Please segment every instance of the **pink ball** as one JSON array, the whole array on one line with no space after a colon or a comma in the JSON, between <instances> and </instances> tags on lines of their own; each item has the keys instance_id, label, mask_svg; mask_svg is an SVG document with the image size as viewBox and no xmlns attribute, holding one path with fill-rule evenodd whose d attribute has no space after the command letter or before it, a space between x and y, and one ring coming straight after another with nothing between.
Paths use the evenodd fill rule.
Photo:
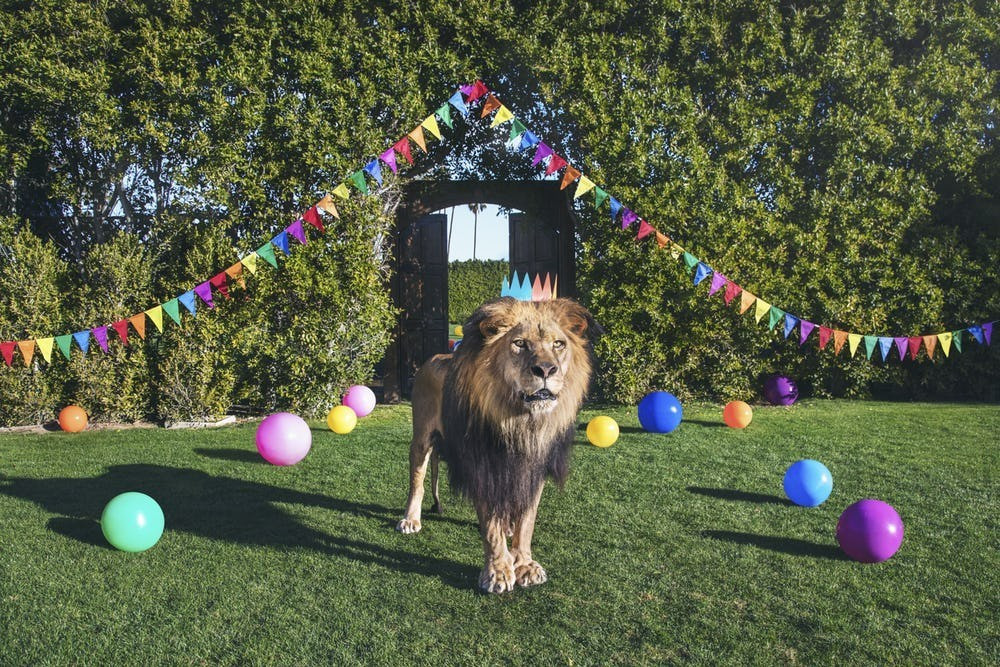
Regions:
<instances>
[{"instance_id":1,"label":"pink ball","mask_svg":"<svg viewBox=\"0 0 1000 667\"><path fill-rule=\"evenodd\" d=\"M274 465L283 466L292 465L302 460L308 453L311 447L311 431L305 421L296 415L285 412L271 414L261 422L256 431L256 447L263 458Z\"/></svg>"},{"instance_id":2,"label":"pink ball","mask_svg":"<svg viewBox=\"0 0 1000 667\"><path fill-rule=\"evenodd\" d=\"M342 404L352 409L359 418L364 417L372 412L376 404L376 398L371 389L366 386L360 385L355 385L350 387L342 400Z\"/></svg>"}]
</instances>

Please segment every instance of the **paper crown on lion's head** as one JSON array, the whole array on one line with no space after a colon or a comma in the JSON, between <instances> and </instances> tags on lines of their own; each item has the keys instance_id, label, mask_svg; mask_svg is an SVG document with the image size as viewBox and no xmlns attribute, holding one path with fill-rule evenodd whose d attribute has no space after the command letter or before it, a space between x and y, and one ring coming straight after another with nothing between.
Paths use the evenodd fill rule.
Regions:
<instances>
[{"instance_id":1,"label":"paper crown on lion's head","mask_svg":"<svg viewBox=\"0 0 1000 667\"><path fill-rule=\"evenodd\" d=\"M558 298L558 275L553 276L548 273L543 274L535 274L533 281L527 272L520 279L516 270L510 280L504 277L500 297L511 297L523 301L543 301Z\"/></svg>"}]
</instances>

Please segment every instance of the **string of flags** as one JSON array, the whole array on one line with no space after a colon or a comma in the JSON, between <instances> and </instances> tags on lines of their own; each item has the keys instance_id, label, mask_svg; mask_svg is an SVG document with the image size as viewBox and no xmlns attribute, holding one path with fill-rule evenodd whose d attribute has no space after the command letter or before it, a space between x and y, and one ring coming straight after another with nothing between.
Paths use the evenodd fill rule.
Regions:
<instances>
[{"instance_id":1,"label":"string of flags","mask_svg":"<svg viewBox=\"0 0 1000 667\"><path fill-rule=\"evenodd\" d=\"M453 130L452 108L468 119L472 107L481 100L480 119L494 112L490 128L510 122L508 145L521 153L534 149L532 164L551 176L562 169L561 190L576 182L574 200L591 193L596 210L607 203L613 224L620 222L622 230L635 228L637 241L654 238L659 249L666 249L674 259L683 261L696 284L709 283L708 297L721 293L726 305L736 304L742 314L752 309L757 324L766 319L770 330L780 325L786 340L798 328L798 345L803 346L815 330L819 348L824 350L832 339L834 354L839 354L846 344L852 358L862 345L869 360L877 349L883 361L889 361L894 346L900 359L916 359L921 347L932 360L938 348L948 358L952 349L962 353L965 336L982 345L990 345L995 320L929 335L909 336L887 336L859 334L825 326L791 314L755 295L710 266L651 225L558 154L509 110L482 81L461 86L447 101L379 155L354 172L267 242L225 269L172 298L139 313L109 323L66 334L0 342L0 352L7 366L13 366L16 353L27 368L36 360L36 348L47 364L56 348L69 360L75 347L85 356L95 340L100 350L107 354L116 334L122 346L128 346L133 333L143 340L150 331L147 321L162 333L166 321L180 324L184 312L195 318L199 307L215 308L217 294L228 300L232 282L245 289L245 278L261 268L260 260L278 269L276 247L285 257L291 253L291 238L301 245L307 244L307 228L325 234L323 215L340 219L333 196L345 200L352 195L351 186L363 195L370 195L369 178L379 186L383 184L383 165L397 175L400 169L415 162L411 143L426 154L428 139L443 140L441 124ZM544 299L547 281L527 283L527 275L518 283L516 272L510 282L505 279L501 294L534 300ZM556 298L558 277L551 284L551 298Z\"/></svg>"},{"instance_id":2,"label":"string of flags","mask_svg":"<svg viewBox=\"0 0 1000 667\"><path fill-rule=\"evenodd\" d=\"M511 297L523 301L543 301L558 298L558 275L553 276L548 273L544 274L544 282L541 274L536 274L532 282L527 271L520 281L516 270L510 280L505 276L502 282L500 297Z\"/></svg>"}]
</instances>

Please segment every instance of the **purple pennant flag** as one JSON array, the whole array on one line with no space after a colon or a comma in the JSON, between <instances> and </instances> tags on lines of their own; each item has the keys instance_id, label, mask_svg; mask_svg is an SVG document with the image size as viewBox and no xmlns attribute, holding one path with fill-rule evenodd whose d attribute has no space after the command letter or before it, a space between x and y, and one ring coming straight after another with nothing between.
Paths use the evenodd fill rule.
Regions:
<instances>
[{"instance_id":1,"label":"purple pennant flag","mask_svg":"<svg viewBox=\"0 0 1000 667\"><path fill-rule=\"evenodd\" d=\"M993 325L993 321L989 323L984 323L982 326L982 330L985 341L987 345L991 345L991 338Z\"/></svg>"},{"instance_id":2,"label":"purple pennant flag","mask_svg":"<svg viewBox=\"0 0 1000 667\"><path fill-rule=\"evenodd\" d=\"M904 337L894 337L893 340L897 348L898 354L901 362L904 360L908 349L908 337L902 336Z\"/></svg>"},{"instance_id":3,"label":"purple pennant flag","mask_svg":"<svg viewBox=\"0 0 1000 667\"><path fill-rule=\"evenodd\" d=\"M215 307L210 282L206 281L194 287L194 291L206 304L210 309Z\"/></svg>"},{"instance_id":4,"label":"purple pennant flag","mask_svg":"<svg viewBox=\"0 0 1000 667\"><path fill-rule=\"evenodd\" d=\"M108 345L107 326L99 326L92 329L92 332L103 352L108 353Z\"/></svg>"},{"instance_id":5,"label":"purple pennant flag","mask_svg":"<svg viewBox=\"0 0 1000 667\"><path fill-rule=\"evenodd\" d=\"M303 245L307 244L306 236L303 228L302 219L300 218L286 228L286 232L290 234Z\"/></svg>"},{"instance_id":6,"label":"purple pennant flag","mask_svg":"<svg viewBox=\"0 0 1000 667\"><path fill-rule=\"evenodd\" d=\"M722 274L717 272L713 274L710 289L709 296L713 295L727 283L727 278Z\"/></svg>"},{"instance_id":7,"label":"purple pennant flag","mask_svg":"<svg viewBox=\"0 0 1000 667\"><path fill-rule=\"evenodd\" d=\"M363 170L374 178L380 187L382 184L381 168L378 161L374 159L366 165Z\"/></svg>"},{"instance_id":8,"label":"purple pennant flag","mask_svg":"<svg viewBox=\"0 0 1000 667\"><path fill-rule=\"evenodd\" d=\"M878 340L882 357L883 362L885 362L891 350L891 347L893 343L893 338L889 337L879 337Z\"/></svg>"},{"instance_id":9,"label":"purple pennant flag","mask_svg":"<svg viewBox=\"0 0 1000 667\"><path fill-rule=\"evenodd\" d=\"M983 328L979 325L974 325L967 328L967 330L979 344L984 344L983 332Z\"/></svg>"},{"instance_id":10,"label":"purple pennant flag","mask_svg":"<svg viewBox=\"0 0 1000 667\"><path fill-rule=\"evenodd\" d=\"M398 168L394 149L391 147L378 157L389 166L393 173L398 173Z\"/></svg>"},{"instance_id":11,"label":"purple pennant flag","mask_svg":"<svg viewBox=\"0 0 1000 667\"><path fill-rule=\"evenodd\" d=\"M626 229L634 222L639 219L638 215L629 209L625 208L622 218L622 229Z\"/></svg>"},{"instance_id":12,"label":"purple pennant flag","mask_svg":"<svg viewBox=\"0 0 1000 667\"><path fill-rule=\"evenodd\" d=\"M543 142L539 142L532 162L532 166L536 166L545 158L553 154L553 150Z\"/></svg>"},{"instance_id":13,"label":"purple pennant flag","mask_svg":"<svg viewBox=\"0 0 1000 667\"><path fill-rule=\"evenodd\" d=\"M795 316L785 312L784 323L784 338L787 339L792 331L799 322L800 320Z\"/></svg>"},{"instance_id":14,"label":"purple pennant flag","mask_svg":"<svg viewBox=\"0 0 1000 667\"><path fill-rule=\"evenodd\" d=\"M460 86L460 92L466 96L470 96L476 87L472 84L465 84Z\"/></svg>"},{"instance_id":15,"label":"purple pennant flag","mask_svg":"<svg viewBox=\"0 0 1000 667\"><path fill-rule=\"evenodd\" d=\"M712 269L707 265L699 261L696 267L695 275L693 281L694 285L697 285L709 275L712 273Z\"/></svg>"},{"instance_id":16,"label":"purple pennant flag","mask_svg":"<svg viewBox=\"0 0 1000 667\"><path fill-rule=\"evenodd\" d=\"M800 320L800 347L807 340L811 332L815 328L816 324L806 320Z\"/></svg>"}]
</instances>

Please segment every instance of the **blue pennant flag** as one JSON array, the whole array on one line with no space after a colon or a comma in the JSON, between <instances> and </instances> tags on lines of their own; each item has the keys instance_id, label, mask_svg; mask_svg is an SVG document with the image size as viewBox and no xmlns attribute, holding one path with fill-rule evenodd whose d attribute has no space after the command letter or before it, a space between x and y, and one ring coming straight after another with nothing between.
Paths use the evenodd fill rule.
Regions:
<instances>
[{"instance_id":1,"label":"blue pennant flag","mask_svg":"<svg viewBox=\"0 0 1000 667\"><path fill-rule=\"evenodd\" d=\"M90 330L86 330L74 333L73 336L85 356L89 348Z\"/></svg>"},{"instance_id":2,"label":"blue pennant flag","mask_svg":"<svg viewBox=\"0 0 1000 667\"><path fill-rule=\"evenodd\" d=\"M468 117L469 111L463 99L461 91L458 91L447 101L462 113L462 115Z\"/></svg>"},{"instance_id":3,"label":"blue pennant flag","mask_svg":"<svg viewBox=\"0 0 1000 667\"><path fill-rule=\"evenodd\" d=\"M380 186L382 185L382 181L381 168L377 159L374 159L363 168L364 171L373 177Z\"/></svg>"},{"instance_id":4,"label":"blue pennant flag","mask_svg":"<svg viewBox=\"0 0 1000 667\"><path fill-rule=\"evenodd\" d=\"M891 349L893 343L893 339L890 337L879 337L878 341L883 362L885 362L888 355Z\"/></svg>"},{"instance_id":5,"label":"blue pennant flag","mask_svg":"<svg viewBox=\"0 0 1000 667\"><path fill-rule=\"evenodd\" d=\"M784 334L784 338L787 339L796 326L798 325L800 320L795 316L785 312Z\"/></svg>"},{"instance_id":6,"label":"blue pennant flag","mask_svg":"<svg viewBox=\"0 0 1000 667\"><path fill-rule=\"evenodd\" d=\"M984 340L982 327L979 325L974 325L967 328L967 330L974 338L979 344L983 344Z\"/></svg>"},{"instance_id":7,"label":"blue pennant flag","mask_svg":"<svg viewBox=\"0 0 1000 667\"><path fill-rule=\"evenodd\" d=\"M526 150L534 146L539 143L540 139L529 130L527 130L521 135L520 150Z\"/></svg>"},{"instance_id":8,"label":"blue pennant flag","mask_svg":"<svg viewBox=\"0 0 1000 667\"><path fill-rule=\"evenodd\" d=\"M703 280L707 277L712 274L713 270L707 265L702 262L698 262L695 273L694 278L694 285L697 285Z\"/></svg>"},{"instance_id":9,"label":"blue pennant flag","mask_svg":"<svg viewBox=\"0 0 1000 667\"><path fill-rule=\"evenodd\" d=\"M615 221L617 216L619 212L622 208L622 204L612 196L609 200L611 209L611 215L612 221Z\"/></svg>"},{"instance_id":10,"label":"blue pennant flag","mask_svg":"<svg viewBox=\"0 0 1000 667\"><path fill-rule=\"evenodd\" d=\"M195 291L190 290L178 296L178 300L189 310L192 315L196 315L196 310Z\"/></svg>"},{"instance_id":11,"label":"blue pennant flag","mask_svg":"<svg viewBox=\"0 0 1000 667\"><path fill-rule=\"evenodd\" d=\"M275 245L286 255L290 255L288 236L287 231L283 231L271 239L271 242Z\"/></svg>"}]
</instances>

